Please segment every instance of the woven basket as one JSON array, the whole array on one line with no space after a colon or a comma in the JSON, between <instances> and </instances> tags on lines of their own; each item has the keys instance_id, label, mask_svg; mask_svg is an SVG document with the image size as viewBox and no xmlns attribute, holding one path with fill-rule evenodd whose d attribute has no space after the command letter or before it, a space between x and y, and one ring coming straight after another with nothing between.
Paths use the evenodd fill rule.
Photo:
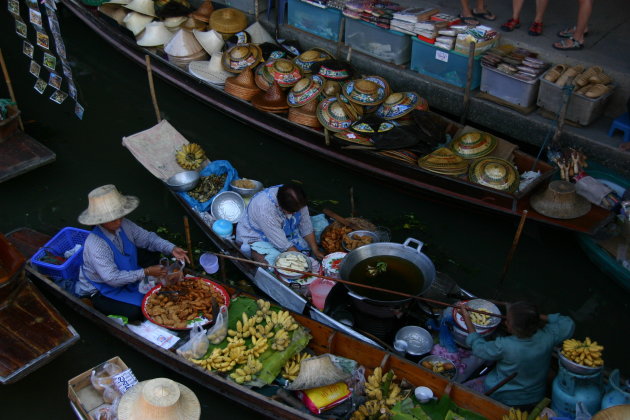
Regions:
<instances>
[{"instance_id":1,"label":"woven basket","mask_svg":"<svg viewBox=\"0 0 630 420\"><path fill-rule=\"evenodd\" d=\"M230 34L230 36L243 30L247 27L247 16L242 12L233 8L225 8L214 11L211 15L209 24L211 29L213 29L223 34ZM224 38L225 39L230 37Z\"/></svg>"}]
</instances>

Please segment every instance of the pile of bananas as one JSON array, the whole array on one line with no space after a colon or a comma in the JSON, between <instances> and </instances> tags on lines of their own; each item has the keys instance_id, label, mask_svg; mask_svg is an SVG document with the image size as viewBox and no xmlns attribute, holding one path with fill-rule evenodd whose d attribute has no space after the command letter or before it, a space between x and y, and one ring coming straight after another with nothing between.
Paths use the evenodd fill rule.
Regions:
<instances>
[{"instance_id":1,"label":"pile of bananas","mask_svg":"<svg viewBox=\"0 0 630 420\"><path fill-rule=\"evenodd\" d=\"M575 339L568 339L563 342L562 354L570 360L574 362L585 366L594 367L603 366L602 351L605 347L600 345L595 341L593 341L587 336L583 342Z\"/></svg>"},{"instance_id":2,"label":"pile of bananas","mask_svg":"<svg viewBox=\"0 0 630 420\"><path fill-rule=\"evenodd\" d=\"M189 143L182 146L176 153L176 160L179 165L184 169L189 170L197 170L203 163L207 159L204 151L201 146L195 143Z\"/></svg>"},{"instance_id":3,"label":"pile of bananas","mask_svg":"<svg viewBox=\"0 0 630 420\"><path fill-rule=\"evenodd\" d=\"M484 326L488 325L490 322L490 315L482 314L484 313L474 312L470 312L470 317L472 322L477 325ZM482 309L479 310L486 312L490 312L489 311Z\"/></svg>"},{"instance_id":4,"label":"pile of bananas","mask_svg":"<svg viewBox=\"0 0 630 420\"><path fill-rule=\"evenodd\" d=\"M294 381L299 374L301 366L302 361L311 357L309 353L302 352L295 355L284 364L282 372L282 376L290 381Z\"/></svg>"},{"instance_id":5,"label":"pile of bananas","mask_svg":"<svg viewBox=\"0 0 630 420\"><path fill-rule=\"evenodd\" d=\"M399 385L394 382L396 378L394 372L390 370L387 374L383 375L381 367L374 368L373 374L369 376L365 384L365 391L368 398L368 401L359 407L351 416L351 420L380 419L388 419L391 415L390 408L394 406L397 402L401 401L407 396L404 396Z\"/></svg>"},{"instance_id":6,"label":"pile of bananas","mask_svg":"<svg viewBox=\"0 0 630 420\"><path fill-rule=\"evenodd\" d=\"M510 408L508 415L504 415L501 420L527 420L529 419L529 415L527 411L522 411L519 409ZM547 420L547 417L545 417L537 416L531 419L532 420Z\"/></svg>"},{"instance_id":7,"label":"pile of bananas","mask_svg":"<svg viewBox=\"0 0 630 420\"><path fill-rule=\"evenodd\" d=\"M258 373L263 367L262 363L257 360L252 356L250 355L246 364L242 367L237 369L230 375L237 383L241 384L244 382L248 382L252 381L256 373Z\"/></svg>"}]
</instances>

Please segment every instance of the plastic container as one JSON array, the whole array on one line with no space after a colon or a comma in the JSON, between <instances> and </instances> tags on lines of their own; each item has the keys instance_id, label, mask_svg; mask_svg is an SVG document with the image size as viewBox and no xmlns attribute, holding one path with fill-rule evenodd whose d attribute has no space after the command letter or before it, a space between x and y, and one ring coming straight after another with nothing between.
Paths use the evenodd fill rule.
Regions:
<instances>
[{"instance_id":1,"label":"plastic container","mask_svg":"<svg viewBox=\"0 0 630 420\"><path fill-rule=\"evenodd\" d=\"M324 310L326 298L332 288L335 284L335 282L319 278L318 278L309 285L308 288L310 292L313 305L314 305L320 310Z\"/></svg>"},{"instance_id":2,"label":"plastic container","mask_svg":"<svg viewBox=\"0 0 630 420\"><path fill-rule=\"evenodd\" d=\"M260 14L267 9L267 1L252 0L214 0L213 2L224 5L228 7L234 8L242 11L250 15L255 15L255 3L258 1L259 5L258 13Z\"/></svg>"},{"instance_id":3,"label":"plastic container","mask_svg":"<svg viewBox=\"0 0 630 420\"><path fill-rule=\"evenodd\" d=\"M412 38L411 70L434 78L458 87L464 88L466 84L467 76L468 56L452 51L448 51L422 41L416 38ZM471 89L479 88L481 76L480 56L476 56L474 59Z\"/></svg>"},{"instance_id":4,"label":"plastic container","mask_svg":"<svg viewBox=\"0 0 630 420\"><path fill-rule=\"evenodd\" d=\"M535 105L539 89L540 80L540 76L533 80L529 81L523 81L505 73L500 72L495 68L482 65L481 79L480 84L480 91L484 92L508 102L525 108Z\"/></svg>"},{"instance_id":5,"label":"plastic container","mask_svg":"<svg viewBox=\"0 0 630 420\"><path fill-rule=\"evenodd\" d=\"M218 235L225 238L229 238L233 232L233 226L231 222L227 220L223 219L219 219L214 222L212 226L212 230Z\"/></svg>"},{"instance_id":6,"label":"plastic container","mask_svg":"<svg viewBox=\"0 0 630 420\"><path fill-rule=\"evenodd\" d=\"M199 261L204 270L209 274L215 274L219 269L219 264L218 257L211 253L207 253L202 254Z\"/></svg>"},{"instance_id":7,"label":"plastic container","mask_svg":"<svg viewBox=\"0 0 630 420\"><path fill-rule=\"evenodd\" d=\"M339 41L339 30L341 19L343 18L340 10L331 8L323 8L317 7L299 0L288 0L288 24L302 30L318 36L324 38L335 41Z\"/></svg>"},{"instance_id":8,"label":"plastic container","mask_svg":"<svg viewBox=\"0 0 630 420\"><path fill-rule=\"evenodd\" d=\"M39 250L35 253L31 259L32 264L37 267L38 271L43 274L56 279L77 280L80 267L83 261L83 249L81 249L68 258L63 264L59 265L51 264L39 260L46 255L46 251L58 256L63 256L64 252L73 248L78 244L83 245L90 232L88 231L71 227L66 227L61 230Z\"/></svg>"},{"instance_id":9,"label":"plastic container","mask_svg":"<svg viewBox=\"0 0 630 420\"><path fill-rule=\"evenodd\" d=\"M593 99L573 93L569 100L566 112L565 119L579 124L585 126L590 124L598 118L603 113L604 109L615 89L614 83L613 88L607 93L598 98ZM563 96L563 89L555 84L544 79L544 75L540 80L540 84L537 101L537 106L558 115L562 106Z\"/></svg>"},{"instance_id":10,"label":"plastic container","mask_svg":"<svg viewBox=\"0 0 630 420\"><path fill-rule=\"evenodd\" d=\"M410 62L411 46L411 36L399 32L385 29L369 23L360 20L350 19L346 19L345 26L345 44L356 50L384 61L399 65Z\"/></svg>"}]
</instances>

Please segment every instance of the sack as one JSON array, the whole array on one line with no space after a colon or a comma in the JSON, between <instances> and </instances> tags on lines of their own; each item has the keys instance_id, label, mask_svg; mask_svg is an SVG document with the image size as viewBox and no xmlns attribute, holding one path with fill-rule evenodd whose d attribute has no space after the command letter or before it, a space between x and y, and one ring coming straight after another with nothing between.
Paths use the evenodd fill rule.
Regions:
<instances>
[{"instance_id":1,"label":"sack","mask_svg":"<svg viewBox=\"0 0 630 420\"><path fill-rule=\"evenodd\" d=\"M238 179L238 174L235 168L226 160L216 160L206 166L200 173L201 177L212 175L220 175L227 174L226 179L224 184L217 194L228 190L231 182L236 179ZM209 210L213 200L214 196L205 202L202 203L193 198L186 192L179 192L178 194L192 207L200 212L204 212Z\"/></svg>"},{"instance_id":2,"label":"sack","mask_svg":"<svg viewBox=\"0 0 630 420\"><path fill-rule=\"evenodd\" d=\"M220 307L219 313L212 328L208 330L207 337L210 343L215 345L220 343L224 340L227 335L228 323L228 307L224 305Z\"/></svg>"},{"instance_id":3,"label":"sack","mask_svg":"<svg viewBox=\"0 0 630 420\"><path fill-rule=\"evenodd\" d=\"M177 349L177 354L187 359L201 359L206 353L209 346L209 342L206 336L206 331L199 324L193 326L190 332L190 339L183 345Z\"/></svg>"}]
</instances>

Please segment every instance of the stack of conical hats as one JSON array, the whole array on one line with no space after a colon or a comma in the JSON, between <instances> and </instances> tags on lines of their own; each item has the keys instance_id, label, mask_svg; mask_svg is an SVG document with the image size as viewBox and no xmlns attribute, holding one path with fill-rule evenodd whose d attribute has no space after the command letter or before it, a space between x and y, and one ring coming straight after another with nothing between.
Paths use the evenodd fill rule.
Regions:
<instances>
[{"instance_id":1,"label":"stack of conical hats","mask_svg":"<svg viewBox=\"0 0 630 420\"><path fill-rule=\"evenodd\" d=\"M197 61L201 61L208 59L208 55L201 45L193 35L192 33L184 29L180 29L168 43L164 49L168 56L170 62L182 68L187 70L190 62Z\"/></svg>"},{"instance_id":2,"label":"stack of conical hats","mask_svg":"<svg viewBox=\"0 0 630 420\"><path fill-rule=\"evenodd\" d=\"M211 0L204 0L201 4L196 11L191 14L191 17L206 24L208 24L210 17L214 10Z\"/></svg>"},{"instance_id":3,"label":"stack of conical hats","mask_svg":"<svg viewBox=\"0 0 630 420\"><path fill-rule=\"evenodd\" d=\"M248 101L262 91L256 86L254 80L254 75L251 67L246 67L239 75L225 79L225 92Z\"/></svg>"},{"instance_id":4,"label":"stack of conical hats","mask_svg":"<svg viewBox=\"0 0 630 420\"><path fill-rule=\"evenodd\" d=\"M243 31L247 26L247 18L245 14L239 10L232 8L224 8L215 11L211 14L209 22L210 28L215 30L223 35L224 39L227 39L236 33Z\"/></svg>"},{"instance_id":5,"label":"stack of conical hats","mask_svg":"<svg viewBox=\"0 0 630 420\"><path fill-rule=\"evenodd\" d=\"M468 163L462 157L458 156L450 149L443 147L436 150L430 154L423 157L418 160L418 164L420 167L429 171L441 174L456 176L465 174L468 169Z\"/></svg>"},{"instance_id":6,"label":"stack of conical hats","mask_svg":"<svg viewBox=\"0 0 630 420\"><path fill-rule=\"evenodd\" d=\"M290 107L288 118L292 121L302 125L316 128L321 126L317 117L316 112L318 103L317 99L322 91L323 87L323 78L317 75L313 75L302 78L292 87L287 96L287 102Z\"/></svg>"},{"instance_id":7,"label":"stack of conical hats","mask_svg":"<svg viewBox=\"0 0 630 420\"><path fill-rule=\"evenodd\" d=\"M266 92L262 91L253 97L251 101L254 107L261 110L273 113L285 113L289 107L287 103L286 95L276 81L274 81L271 87Z\"/></svg>"}]
</instances>

